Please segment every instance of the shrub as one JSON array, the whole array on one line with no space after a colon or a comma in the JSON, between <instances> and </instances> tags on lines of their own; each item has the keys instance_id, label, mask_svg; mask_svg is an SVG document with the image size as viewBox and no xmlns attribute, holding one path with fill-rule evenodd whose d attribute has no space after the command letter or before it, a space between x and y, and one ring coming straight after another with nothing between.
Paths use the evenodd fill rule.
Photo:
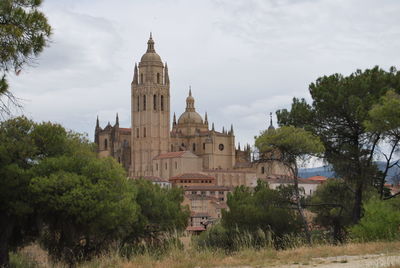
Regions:
<instances>
[{"instance_id":1,"label":"shrub","mask_svg":"<svg viewBox=\"0 0 400 268\"><path fill-rule=\"evenodd\" d=\"M350 233L352 238L358 241L363 241L361 242L370 241L383 240L392 241L400 238L399 228L400 226L400 201L395 199L383 201L373 197L364 206L364 215L358 224L350 228Z\"/></svg>"}]
</instances>

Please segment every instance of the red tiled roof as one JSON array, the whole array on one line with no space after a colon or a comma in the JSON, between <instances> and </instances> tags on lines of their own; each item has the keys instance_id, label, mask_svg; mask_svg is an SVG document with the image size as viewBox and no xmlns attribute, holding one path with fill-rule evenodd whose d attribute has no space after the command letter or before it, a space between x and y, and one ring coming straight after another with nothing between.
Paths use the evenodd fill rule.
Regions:
<instances>
[{"instance_id":1,"label":"red tiled roof","mask_svg":"<svg viewBox=\"0 0 400 268\"><path fill-rule=\"evenodd\" d=\"M206 174L202 173L185 173L169 178L170 182L171 180L184 179L210 179L215 180L215 178Z\"/></svg>"},{"instance_id":2,"label":"red tiled roof","mask_svg":"<svg viewBox=\"0 0 400 268\"><path fill-rule=\"evenodd\" d=\"M188 231L205 231L205 227L201 226L189 226L185 229Z\"/></svg>"},{"instance_id":3,"label":"red tiled roof","mask_svg":"<svg viewBox=\"0 0 400 268\"><path fill-rule=\"evenodd\" d=\"M187 186L183 188L185 192L190 191L202 191L200 190L208 191L212 190L217 191L229 191L230 189L229 187L217 185L203 185L199 186Z\"/></svg>"},{"instance_id":4,"label":"red tiled roof","mask_svg":"<svg viewBox=\"0 0 400 268\"><path fill-rule=\"evenodd\" d=\"M327 180L327 178L323 176L312 176L314 177L309 177L308 180L323 182Z\"/></svg>"},{"instance_id":5,"label":"red tiled roof","mask_svg":"<svg viewBox=\"0 0 400 268\"><path fill-rule=\"evenodd\" d=\"M120 129L118 130L127 131L131 132L131 128L119 128Z\"/></svg>"},{"instance_id":6,"label":"red tiled roof","mask_svg":"<svg viewBox=\"0 0 400 268\"><path fill-rule=\"evenodd\" d=\"M180 151L176 152L170 152L158 155L152 159L156 160L160 159L175 158L181 157L187 152L189 151L187 151Z\"/></svg>"}]
</instances>

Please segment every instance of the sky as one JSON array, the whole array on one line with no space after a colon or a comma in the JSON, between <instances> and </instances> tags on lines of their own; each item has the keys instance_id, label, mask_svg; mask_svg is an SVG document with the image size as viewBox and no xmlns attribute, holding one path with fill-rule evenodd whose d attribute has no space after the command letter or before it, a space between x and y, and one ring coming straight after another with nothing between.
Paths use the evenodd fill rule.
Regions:
<instances>
[{"instance_id":1,"label":"sky","mask_svg":"<svg viewBox=\"0 0 400 268\"><path fill-rule=\"evenodd\" d=\"M130 127L130 84L132 80L134 65L146 51L149 35L152 31L156 51L168 65L171 84L171 118L174 112L179 116L184 110L189 86L191 86L196 108L202 116L207 111L209 123L214 122L216 130L229 129L233 123L237 143L254 145L254 137L269 126L269 112L290 107L293 97L310 99L307 86L319 77L336 73L347 75L359 69L371 68L377 65L386 70L391 66L399 67L400 57L400 0L203 0L199 1L183 0L44 0L41 10L46 14L53 29L52 41L32 66L27 67L17 76L10 76L10 87L23 105L23 113L36 121L50 121L60 123L69 129L89 135L93 139L96 116L99 116L100 124L104 127L109 120L113 125L118 112L121 127Z\"/></svg>"}]
</instances>

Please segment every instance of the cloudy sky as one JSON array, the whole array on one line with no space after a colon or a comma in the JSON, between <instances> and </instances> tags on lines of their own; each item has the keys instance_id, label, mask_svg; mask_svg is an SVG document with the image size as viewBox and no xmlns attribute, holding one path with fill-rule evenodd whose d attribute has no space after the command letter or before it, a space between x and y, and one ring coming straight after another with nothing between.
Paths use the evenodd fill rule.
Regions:
<instances>
[{"instance_id":1,"label":"cloudy sky","mask_svg":"<svg viewBox=\"0 0 400 268\"><path fill-rule=\"evenodd\" d=\"M234 125L236 142L253 144L255 135L268 126L268 114L282 108L289 108L293 96L309 98L308 85L320 76L335 73L349 74L357 69L364 69L378 65L385 69L400 64L400 1L396 0L205 0L198 1L179 0L44 0L42 11L48 16L54 32L50 46L41 54L34 67L27 68L17 77L10 77L11 88L18 97L23 99L24 113L35 120L59 122L68 128L80 132L87 132L92 140L97 114L102 126L114 121L118 111L122 127L130 127L130 84L132 79L134 63L139 61L146 48L149 32L153 32L156 51L168 64L171 83L171 116L174 111L179 115L183 112L189 85L191 85L197 111L203 114L207 110L210 122L214 122L217 129Z\"/></svg>"}]
</instances>

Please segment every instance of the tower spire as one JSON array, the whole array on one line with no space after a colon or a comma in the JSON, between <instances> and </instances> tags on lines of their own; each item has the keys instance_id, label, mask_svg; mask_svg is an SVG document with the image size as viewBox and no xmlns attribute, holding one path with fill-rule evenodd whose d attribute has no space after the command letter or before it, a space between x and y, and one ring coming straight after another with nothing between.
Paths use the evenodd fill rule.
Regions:
<instances>
[{"instance_id":1,"label":"tower spire","mask_svg":"<svg viewBox=\"0 0 400 268\"><path fill-rule=\"evenodd\" d=\"M191 86L189 86L189 95L186 99L186 111L190 112L194 112L195 111L194 102L194 98L192 96L191 90Z\"/></svg>"},{"instance_id":2,"label":"tower spire","mask_svg":"<svg viewBox=\"0 0 400 268\"><path fill-rule=\"evenodd\" d=\"M233 130L233 124L231 124L230 134L233 135L234 131Z\"/></svg>"},{"instance_id":3,"label":"tower spire","mask_svg":"<svg viewBox=\"0 0 400 268\"><path fill-rule=\"evenodd\" d=\"M154 44L154 42L152 38L152 34L150 31L150 37L147 43L148 45L148 47L146 53L155 53Z\"/></svg>"},{"instance_id":4,"label":"tower spire","mask_svg":"<svg viewBox=\"0 0 400 268\"><path fill-rule=\"evenodd\" d=\"M240 147L240 141L238 144L238 150L239 152L241 148Z\"/></svg>"},{"instance_id":5,"label":"tower spire","mask_svg":"<svg viewBox=\"0 0 400 268\"><path fill-rule=\"evenodd\" d=\"M212 124L212 131L215 131L214 125L214 121Z\"/></svg>"},{"instance_id":6,"label":"tower spire","mask_svg":"<svg viewBox=\"0 0 400 268\"><path fill-rule=\"evenodd\" d=\"M208 124L208 119L207 112L205 112L205 120L204 122L207 126Z\"/></svg>"},{"instance_id":7,"label":"tower spire","mask_svg":"<svg viewBox=\"0 0 400 268\"><path fill-rule=\"evenodd\" d=\"M137 64L135 61L134 74L132 83L136 85L138 84L138 71Z\"/></svg>"},{"instance_id":8,"label":"tower spire","mask_svg":"<svg viewBox=\"0 0 400 268\"><path fill-rule=\"evenodd\" d=\"M173 126L177 125L176 124L176 115L174 111L173 120Z\"/></svg>"},{"instance_id":9,"label":"tower spire","mask_svg":"<svg viewBox=\"0 0 400 268\"><path fill-rule=\"evenodd\" d=\"M167 85L170 83L168 71L167 61L165 64L165 70L164 68L165 76L164 74L165 80L165 84L167 84Z\"/></svg>"},{"instance_id":10,"label":"tower spire","mask_svg":"<svg viewBox=\"0 0 400 268\"><path fill-rule=\"evenodd\" d=\"M97 114L96 125L96 129L100 128L99 123L99 118Z\"/></svg>"},{"instance_id":11,"label":"tower spire","mask_svg":"<svg viewBox=\"0 0 400 268\"><path fill-rule=\"evenodd\" d=\"M268 131L269 131L272 130L270 131L274 130L275 130L275 129L272 122L272 112L270 112L270 126L268 127Z\"/></svg>"},{"instance_id":12,"label":"tower spire","mask_svg":"<svg viewBox=\"0 0 400 268\"><path fill-rule=\"evenodd\" d=\"M115 125L119 125L119 117L117 112L116 114L116 121Z\"/></svg>"}]
</instances>

